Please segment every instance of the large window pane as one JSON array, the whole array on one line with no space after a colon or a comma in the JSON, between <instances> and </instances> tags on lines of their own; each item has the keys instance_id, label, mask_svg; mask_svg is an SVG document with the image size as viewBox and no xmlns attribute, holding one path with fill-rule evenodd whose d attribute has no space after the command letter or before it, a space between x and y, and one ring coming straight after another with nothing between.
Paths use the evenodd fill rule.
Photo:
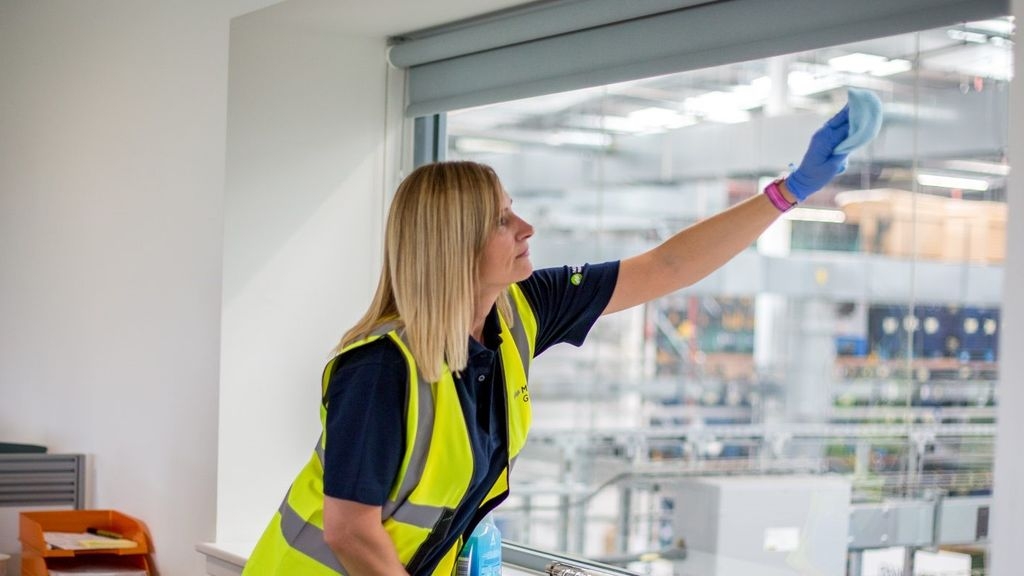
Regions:
<instances>
[{"instance_id":1,"label":"large window pane","mask_svg":"<svg viewBox=\"0 0 1024 576\"><path fill-rule=\"evenodd\" d=\"M722 574L722 561L747 574L799 574L809 566L867 576L914 557L914 548L941 543L946 554L917 554L918 567L933 563L955 570L984 567L999 363L998 336L1006 220L1007 87L1010 80L1010 20L1000 19L455 112L448 114L448 158L478 160L496 168L522 216L537 227L531 250L537 267L618 259L648 249L682 227L749 197L801 156L812 131L846 102L846 87L869 88L882 98L887 122L877 140L852 155L846 173L787 215L730 264L703 281L646 306L602 318L581 350L558 346L537 360L532 379L535 423L528 449L517 465L512 498L499 509L501 528L509 539L659 571L683 573L706 561ZM685 538L689 558L676 563L632 564L640 554L673 549ZM883 511L902 510L898 525L883 524Z\"/></svg>"}]
</instances>

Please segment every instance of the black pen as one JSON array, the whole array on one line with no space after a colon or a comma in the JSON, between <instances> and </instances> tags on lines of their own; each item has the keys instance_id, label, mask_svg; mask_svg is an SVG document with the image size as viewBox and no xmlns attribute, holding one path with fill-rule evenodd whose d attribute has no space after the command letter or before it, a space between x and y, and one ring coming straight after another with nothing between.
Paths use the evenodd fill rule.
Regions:
<instances>
[{"instance_id":1,"label":"black pen","mask_svg":"<svg viewBox=\"0 0 1024 576\"><path fill-rule=\"evenodd\" d=\"M88 533L100 536L117 539L123 539L123 535L109 530L101 529L91 527L86 530Z\"/></svg>"}]
</instances>

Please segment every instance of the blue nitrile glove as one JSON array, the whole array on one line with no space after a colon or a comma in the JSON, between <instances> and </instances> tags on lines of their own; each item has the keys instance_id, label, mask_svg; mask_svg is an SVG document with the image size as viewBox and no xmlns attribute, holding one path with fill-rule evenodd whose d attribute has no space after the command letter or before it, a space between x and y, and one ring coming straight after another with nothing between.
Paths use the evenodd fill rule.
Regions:
<instances>
[{"instance_id":1,"label":"blue nitrile glove","mask_svg":"<svg viewBox=\"0 0 1024 576\"><path fill-rule=\"evenodd\" d=\"M835 176L846 170L846 161L848 154L836 154L833 149L846 138L849 132L848 105L841 110L813 134L807 150L798 168L784 180L790 192L801 201L823 187Z\"/></svg>"}]
</instances>

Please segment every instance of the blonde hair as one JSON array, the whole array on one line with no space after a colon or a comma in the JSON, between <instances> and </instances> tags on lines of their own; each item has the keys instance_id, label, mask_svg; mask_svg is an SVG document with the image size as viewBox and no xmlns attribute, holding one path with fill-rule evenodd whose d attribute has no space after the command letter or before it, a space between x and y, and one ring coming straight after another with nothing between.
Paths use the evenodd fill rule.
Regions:
<instances>
[{"instance_id":1,"label":"blonde hair","mask_svg":"<svg viewBox=\"0 0 1024 576\"><path fill-rule=\"evenodd\" d=\"M441 379L444 363L456 374L465 368L468 358L467 340L471 331L478 280L479 261L487 240L496 228L502 211L504 190L493 168L473 162L460 161L429 164L415 169L399 186L390 207L385 234L384 259L378 285L372 303L362 318L345 333L334 352L366 337L385 324L393 322L404 329L406 341L421 373L431 382ZM510 306L507 293L503 292L497 302L504 319L510 320Z\"/></svg>"}]
</instances>

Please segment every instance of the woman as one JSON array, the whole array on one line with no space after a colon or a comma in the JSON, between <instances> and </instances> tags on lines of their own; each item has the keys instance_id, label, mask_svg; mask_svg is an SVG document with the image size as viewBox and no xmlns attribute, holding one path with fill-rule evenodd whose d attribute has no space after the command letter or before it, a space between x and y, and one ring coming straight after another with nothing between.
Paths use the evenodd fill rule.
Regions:
<instances>
[{"instance_id":1,"label":"woman","mask_svg":"<svg viewBox=\"0 0 1024 576\"><path fill-rule=\"evenodd\" d=\"M299 474L245 567L245 575L378 574L451 574L461 545L478 522L508 495L508 473L525 442L530 423L530 396L527 382L530 360L557 342L581 344L597 317L643 303L701 280L747 246L785 210L817 190L844 169L846 155L832 152L849 133L846 107L815 133L801 166L785 180L772 183L765 192L694 225L647 252L620 262L533 271L528 245L534 229L512 211L512 203L491 168L470 162L437 163L418 168L400 184L387 221L384 262L375 298L363 318L347 332L324 371L321 416L324 431L308 464Z\"/></svg>"}]
</instances>

